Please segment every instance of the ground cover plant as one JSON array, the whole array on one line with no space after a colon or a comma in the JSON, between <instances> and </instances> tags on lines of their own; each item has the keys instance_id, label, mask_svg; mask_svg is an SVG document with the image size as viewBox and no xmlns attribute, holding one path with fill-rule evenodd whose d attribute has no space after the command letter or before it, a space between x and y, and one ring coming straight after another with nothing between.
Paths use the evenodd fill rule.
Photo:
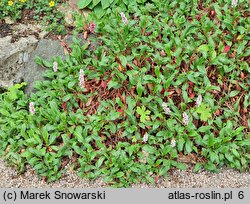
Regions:
<instances>
[{"instance_id":1,"label":"ground cover plant","mask_svg":"<svg viewBox=\"0 0 250 204\"><path fill-rule=\"evenodd\" d=\"M65 29L64 14L57 9L59 3L63 3L65 1L63 0L1 0L0 3L0 20L5 19L3 18L9 17L15 21L21 21L34 20L38 21L43 25L50 31L54 31L54 33L66 34L65 33Z\"/></svg>"},{"instance_id":2,"label":"ground cover plant","mask_svg":"<svg viewBox=\"0 0 250 204\"><path fill-rule=\"evenodd\" d=\"M225 166L243 171L249 171L250 160L250 121L249 112L250 108L249 75L249 5L243 1L236 4L226 1L186 1L155 1L137 9L130 15L118 7L113 9L111 13L100 20L96 18L89 19L89 26L84 35L88 43L82 44L82 39L76 37L65 60L55 57L49 63L37 57L37 63L48 68L45 74L47 80L35 83L36 92L27 97L23 92L26 83L14 85L6 92L0 95L0 147L2 157L23 172L26 164L32 165L37 174L48 181L52 181L61 177L67 164L71 164L72 168L78 171L79 176L93 179L101 177L109 184L119 187L126 187L134 183L144 182L149 183L157 183L173 169L178 168L184 170L190 167L195 172L202 168L211 171L219 172L220 168ZM96 47L89 49L93 43Z\"/></svg>"}]
</instances>

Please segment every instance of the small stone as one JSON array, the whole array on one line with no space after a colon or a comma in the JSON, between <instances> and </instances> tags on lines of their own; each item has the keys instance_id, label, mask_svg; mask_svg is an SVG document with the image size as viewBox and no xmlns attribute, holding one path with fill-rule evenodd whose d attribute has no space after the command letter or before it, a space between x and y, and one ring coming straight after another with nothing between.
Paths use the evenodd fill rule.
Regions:
<instances>
[{"instance_id":1,"label":"small stone","mask_svg":"<svg viewBox=\"0 0 250 204\"><path fill-rule=\"evenodd\" d=\"M41 39L45 38L45 37L49 32L42 30L44 31L39 32L39 38Z\"/></svg>"},{"instance_id":2,"label":"small stone","mask_svg":"<svg viewBox=\"0 0 250 204\"><path fill-rule=\"evenodd\" d=\"M5 17L4 20L6 24L14 24L16 22L13 20L8 16L9 17Z\"/></svg>"}]
</instances>

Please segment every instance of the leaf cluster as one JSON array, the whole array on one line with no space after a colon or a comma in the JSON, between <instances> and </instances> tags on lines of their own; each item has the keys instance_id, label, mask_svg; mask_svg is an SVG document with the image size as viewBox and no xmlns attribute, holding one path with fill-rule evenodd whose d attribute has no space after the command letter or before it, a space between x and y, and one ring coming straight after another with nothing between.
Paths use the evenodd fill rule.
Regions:
<instances>
[{"instance_id":1,"label":"leaf cluster","mask_svg":"<svg viewBox=\"0 0 250 204\"><path fill-rule=\"evenodd\" d=\"M77 36L71 46L72 50L65 60L54 56L50 62L37 58L36 63L48 68L44 75L46 80L37 82L35 86L36 92L27 97L18 85L0 96L0 150L3 157L24 172L26 164L31 165L39 175L45 177L49 181L55 180L65 173L67 164L71 164L81 177L92 179L102 177L105 182L118 187L129 186L133 183L153 183L160 177L167 176L169 170L174 168L185 169L190 165L194 171L204 168L211 171L218 171L221 167L226 166L243 171L249 171L250 158L249 107L249 66L247 62L248 53L247 42L249 38L246 31L250 25L245 21L244 12L248 9L241 4L239 11L220 1L216 3L205 1L203 7L195 1L155 1L153 6L160 12L155 12L142 7L130 16L125 12L129 24L124 24L119 13L114 11L100 20L93 17L92 21L96 23L95 35L88 35L89 44L84 44ZM84 88L79 87L79 69L84 70L85 84ZM35 115L29 112L29 102L35 102ZM162 106L164 101L171 112L166 114ZM196 102L198 95L202 95L202 102L199 107ZM52 64L56 61L59 69L54 73ZM183 122L184 111L188 117L188 123ZM231 50L226 53L224 47L230 44ZM212 15L211 11L216 11L216 18ZM89 49L90 45L96 45L94 49ZM207 5L209 10L204 9Z\"/></svg>"}]
</instances>

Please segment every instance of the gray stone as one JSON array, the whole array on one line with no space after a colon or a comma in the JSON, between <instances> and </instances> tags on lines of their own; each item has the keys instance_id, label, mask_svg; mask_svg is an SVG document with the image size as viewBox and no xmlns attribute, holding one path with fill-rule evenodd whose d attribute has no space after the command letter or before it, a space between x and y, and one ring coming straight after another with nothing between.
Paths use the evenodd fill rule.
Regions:
<instances>
[{"instance_id":1,"label":"gray stone","mask_svg":"<svg viewBox=\"0 0 250 204\"><path fill-rule=\"evenodd\" d=\"M5 23L8 24L14 24L16 22L8 16L4 18Z\"/></svg>"},{"instance_id":2,"label":"gray stone","mask_svg":"<svg viewBox=\"0 0 250 204\"><path fill-rule=\"evenodd\" d=\"M43 30L43 27L41 25L37 24L24 24L20 23L12 26L12 30L13 34L19 33L23 33L25 32L30 33L34 33L39 32Z\"/></svg>"},{"instance_id":3,"label":"gray stone","mask_svg":"<svg viewBox=\"0 0 250 204\"><path fill-rule=\"evenodd\" d=\"M16 78L16 73L23 67L25 63L28 59L30 54L35 48L37 44L38 40L34 37L33 36L29 36L24 38L20 38L17 42L11 43L11 36L7 36L3 38L0 38L0 86L3 87L8 87L14 84L13 83L12 81Z\"/></svg>"},{"instance_id":4,"label":"gray stone","mask_svg":"<svg viewBox=\"0 0 250 204\"><path fill-rule=\"evenodd\" d=\"M40 24L24 24L20 23L11 26L12 35L15 36L25 35L26 37L27 33L29 35L33 35L39 38L39 39L43 39L49 32L45 30L44 29Z\"/></svg>"},{"instance_id":5,"label":"gray stone","mask_svg":"<svg viewBox=\"0 0 250 204\"><path fill-rule=\"evenodd\" d=\"M33 87L36 80L37 81L44 80L43 76L43 72L47 69L35 63L35 61L36 56L37 56L45 60L49 61L53 58L51 57L61 56L61 57L65 56L64 53L63 47L62 47L60 42L53 40L43 39L39 41L39 42L36 49L32 52L30 56L30 60L25 65L18 73L18 77L23 79L27 84L26 88L25 89L25 93L29 95L30 93L34 91Z\"/></svg>"}]
</instances>

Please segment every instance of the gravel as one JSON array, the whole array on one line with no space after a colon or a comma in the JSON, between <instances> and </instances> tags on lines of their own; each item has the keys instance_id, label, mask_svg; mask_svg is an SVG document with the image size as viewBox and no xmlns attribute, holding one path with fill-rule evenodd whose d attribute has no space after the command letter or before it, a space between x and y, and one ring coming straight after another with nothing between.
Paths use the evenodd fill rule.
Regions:
<instances>
[{"instance_id":1,"label":"gravel","mask_svg":"<svg viewBox=\"0 0 250 204\"><path fill-rule=\"evenodd\" d=\"M140 184L131 186L138 188L204 188L250 188L250 173L241 173L237 171L230 169L223 168L221 173L211 173L204 170L199 171L198 173L194 173L190 170L185 171L177 170L173 171L167 179L162 180L160 184L152 185ZM109 187L100 179L94 181L90 181L86 179L79 178L75 171L71 171L68 167L66 173L60 180L51 183L47 183L39 179L37 175L34 172L31 167L27 167L27 171L23 174L19 174L16 170L10 167L0 158L0 188L66 188L88 188Z\"/></svg>"}]
</instances>

